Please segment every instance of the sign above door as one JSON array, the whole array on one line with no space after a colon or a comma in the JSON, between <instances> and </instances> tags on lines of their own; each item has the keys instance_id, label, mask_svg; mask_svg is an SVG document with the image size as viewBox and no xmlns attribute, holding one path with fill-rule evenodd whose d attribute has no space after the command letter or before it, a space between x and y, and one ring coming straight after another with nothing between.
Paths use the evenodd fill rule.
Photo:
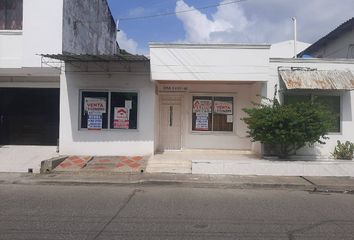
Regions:
<instances>
[{"instance_id":1,"label":"sign above door","mask_svg":"<svg viewBox=\"0 0 354 240\"><path fill-rule=\"evenodd\" d=\"M159 92L188 92L188 86L184 85L176 84L160 84L158 87Z\"/></svg>"}]
</instances>

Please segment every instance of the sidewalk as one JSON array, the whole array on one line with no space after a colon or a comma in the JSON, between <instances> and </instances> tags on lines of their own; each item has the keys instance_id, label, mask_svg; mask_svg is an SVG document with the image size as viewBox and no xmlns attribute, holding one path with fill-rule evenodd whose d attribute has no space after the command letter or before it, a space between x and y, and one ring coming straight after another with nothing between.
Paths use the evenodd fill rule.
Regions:
<instances>
[{"instance_id":1,"label":"sidewalk","mask_svg":"<svg viewBox=\"0 0 354 240\"><path fill-rule=\"evenodd\" d=\"M0 147L0 172L8 172L27 173L29 169L32 169L34 173L39 173L42 161L48 159L55 157L59 155L56 151L56 146L23 146L5 145Z\"/></svg>"},{"instance_id":2,"label":"sidewalk","mask_svg":"<svg viewBox=\"0 0 354 240\"><path fill-rule=\"evenodd\" d=\"M285 177L263 176L240 176L218 175L170 174L159 174L137 173L133 174L123 173L79 173L44 174L32 174L0 173L0 184L31 184L76 185L119 185L146 186L171 185L180 186L216 188L258 189L287 189L313 191L354 192L354 178L342 177Z\"/></svg>"}]
</instances>

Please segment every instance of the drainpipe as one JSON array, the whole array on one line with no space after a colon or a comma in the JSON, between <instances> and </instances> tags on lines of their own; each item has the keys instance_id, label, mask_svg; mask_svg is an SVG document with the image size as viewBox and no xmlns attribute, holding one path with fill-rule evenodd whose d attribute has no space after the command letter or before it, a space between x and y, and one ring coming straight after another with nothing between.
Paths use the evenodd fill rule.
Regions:
<instances>
[{"instance_id":1,"label":"drainpipe","mask_svg":"<svg viewBox=\"0 0 354 240\"><path fill-rule=\"evenodd\" d=\"M294 25L294 58L297 58L297 21L295 17L292 17L292 18Z\"/></svg>"}]
</instances>

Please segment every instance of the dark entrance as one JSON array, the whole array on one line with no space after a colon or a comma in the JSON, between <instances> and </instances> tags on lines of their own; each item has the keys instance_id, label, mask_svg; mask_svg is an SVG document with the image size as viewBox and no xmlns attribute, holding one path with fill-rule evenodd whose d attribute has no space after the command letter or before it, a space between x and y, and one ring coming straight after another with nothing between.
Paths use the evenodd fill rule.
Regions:
<instances>
[{"instance_id":1,"label":"dark entrance","mask_svg":"<svg viewBox=\"0 0 354 240\"><path fill-rule=\"evenodd\" d=\"M26 88L0 88L0 145L56 145L59 134L59 89L48 89Z\"/></svg>"}]
</instances>

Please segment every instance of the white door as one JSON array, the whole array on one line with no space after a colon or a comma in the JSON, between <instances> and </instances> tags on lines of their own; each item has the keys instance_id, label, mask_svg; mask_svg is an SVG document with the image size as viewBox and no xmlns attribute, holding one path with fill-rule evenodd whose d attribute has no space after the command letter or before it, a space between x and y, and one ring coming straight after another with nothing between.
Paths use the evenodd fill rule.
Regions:
<instances>
[{"instance_id":1,"label":"white door","mask_svg":"<svg viewBox=\"0 0 354 240\"><path fill-rule=\"evenodd\" d=\"M160 144L160 150L181 150L181 96L161 96L160 99L160 140L159 138Z\"/></svg>"}]
</instances>

